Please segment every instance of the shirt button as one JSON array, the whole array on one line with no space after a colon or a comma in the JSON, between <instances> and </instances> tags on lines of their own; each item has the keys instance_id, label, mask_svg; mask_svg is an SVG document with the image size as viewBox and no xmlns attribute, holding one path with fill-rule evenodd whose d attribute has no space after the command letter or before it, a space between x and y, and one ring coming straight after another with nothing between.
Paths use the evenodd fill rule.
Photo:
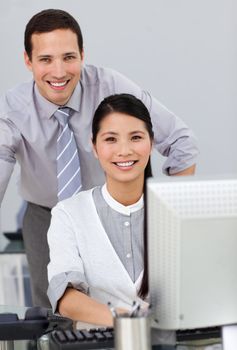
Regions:
<instances>
[{"instance_id":1,"label":"shirt button","mask_svg":"<svg viewBox=\"0 0 237 350\"><path fill-rule=\"evenodd\" d=\"M131 254L129 252L126 256L127 258L131 258Z\"/></svg>"},{"instance_id":2,"label":"shirt button","mask_svg":"<svg viewBox=\"0 0 237 350\"><path fill-rule=\"evenodd\" d=\"M124 221L124 225L127 227L131 225L130 224L127 220L125 223Z\"/></svg>"}]
</instances>

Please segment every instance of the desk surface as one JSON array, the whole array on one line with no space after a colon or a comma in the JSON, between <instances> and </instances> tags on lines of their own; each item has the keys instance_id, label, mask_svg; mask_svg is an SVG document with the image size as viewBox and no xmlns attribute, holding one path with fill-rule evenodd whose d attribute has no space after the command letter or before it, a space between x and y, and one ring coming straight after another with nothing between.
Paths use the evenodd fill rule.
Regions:
<instances>
[{"instance_id":1,"label":"desk surface","mask_svg":"<svg viewBox=\"0 0 237 350\"><path fill-rule=\"evenodd\" d=\"M18 306L14 305L15 306L5 305L0 305L0 313L17 313L19 318L24 318L25 312L27 309L27 307Z\"/></svg>"}]
</instances>

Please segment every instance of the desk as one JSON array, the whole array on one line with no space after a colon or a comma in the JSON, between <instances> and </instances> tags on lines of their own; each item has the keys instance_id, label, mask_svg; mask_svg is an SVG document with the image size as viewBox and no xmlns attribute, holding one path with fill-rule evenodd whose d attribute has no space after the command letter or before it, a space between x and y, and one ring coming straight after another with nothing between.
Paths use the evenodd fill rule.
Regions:
<instances>
[{"instance_id":1,"label":"desk","mask_svg":"<svg viewBox=\"0 0 237 350\"><path fill-rule=\"evenodd\" d=\"M0 235L0 285L4 287L0 289L0 304L12 305L14 304L20 306L28 305L32 305L31 299L30 286L30 279L29 277L28 266L24 249L24 245L22 240L17 240L11 241L7 239L2 235Z\"/></svg>"},{"instance_id":2,"label":"desk","mask_svg":"<svg viewBox=\"0 0 237 350\"><path fill-rule=\"evenodd\" d=\"M6 342L4 341L0 341L0 350L29 350L28 344L29 346L30 342L30 341L21 340L19 341L10 341ZM0 305L0 313L17 313L19 318L24 318L25 312L27 308L18 306L14 306ZM35 349L36 350L37 350L36 346ZM34 350L33 347L32 350Z\"/></svg>"},{"instance_id":3,"label":"desk","mask_svg":"<svg viewBox=\"0 0 237 350\"><path fill-rule=\"evenodd\" d=\"M49 346L48 337L47 335L43 335L37 342L33 341L22 341L24 340L19 341L9 342L7 345L6 342L0 342L0 350L50 350ZM222 346L221 345L207 346L208 342L204 343L205 342L196 341L198 342L192 342L191 341L190 346L185 346L184 344L180 344L177 346L177 350L222 350ZM27 308L26 307L8 306L0 305L0 313L6 312L10 312L17 313L19 317L19 318L24 319L25 312Z\"/></svg>"}]
</instances>

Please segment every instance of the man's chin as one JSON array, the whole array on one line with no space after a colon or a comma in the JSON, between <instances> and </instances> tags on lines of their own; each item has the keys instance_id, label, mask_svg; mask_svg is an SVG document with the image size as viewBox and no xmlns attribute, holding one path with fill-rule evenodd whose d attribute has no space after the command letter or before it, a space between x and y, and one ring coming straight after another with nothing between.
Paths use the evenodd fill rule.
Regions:
<instances>
[{"instance_id":1,"label":"man's chin","mask_svg":"<svg viewBox=\"0 0 237 350\"><path fill-rule=\"evenodd\" d=\"M47 99L48 101L57 105L65 105L69 99L71 95L69 97L68 94L63 93L63 91L52 91L54 92L50 92L47 96Z\"/></svg>"}]
</instances>

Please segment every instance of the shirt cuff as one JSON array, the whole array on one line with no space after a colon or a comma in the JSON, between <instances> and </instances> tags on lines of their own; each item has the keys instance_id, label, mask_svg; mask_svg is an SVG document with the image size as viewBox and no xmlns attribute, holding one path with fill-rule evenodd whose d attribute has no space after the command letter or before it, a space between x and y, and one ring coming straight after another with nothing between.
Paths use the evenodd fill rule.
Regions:
<instances>
[{"instance_id":1,"label":"shirt cuff","mask_svg":"<svg viewBox=\"0 0 237 350\"><path fill-rule=\"evenodd\" d=\"M90 293L89 292L89 287L86 281L85 277L82 273L75 271L71 271L69 272L64 272L57 275L53 277L49 283L49 288L48 286L47 294L51 304L53 313L55 313L57 309L57 305L59 300L63 295L67 287L72 287L86 294Z\"/></svg>"},{"instance_id":2,"label":"shirt cuff","mask_svg":"<svg viewBox=\"0 0 237 350\"><path fill-rule=\"evenodd\" d=\"M198 155L193 155L189 157L186 157L186 159L177 159L170 156L164 163L162 169L164 174L167 175L173 175L190 167L195 164L196 164Z\"/></svg>"}]
</instances>

